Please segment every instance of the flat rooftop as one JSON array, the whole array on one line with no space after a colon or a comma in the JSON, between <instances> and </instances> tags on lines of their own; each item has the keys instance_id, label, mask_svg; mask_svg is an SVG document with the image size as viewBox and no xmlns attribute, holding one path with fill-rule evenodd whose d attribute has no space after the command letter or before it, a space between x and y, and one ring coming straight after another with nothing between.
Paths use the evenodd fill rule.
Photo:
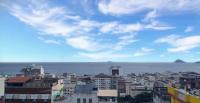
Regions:
<instances>
[{"instance_id":1,"label":"flat rooftop","mask_svg":"<svg viewBox=\"0 0 200 103\"><path fill-rule=\"evenodd\" d=\"M117 90L98 90L97 95L97 96L106 97L117 97L118 95Z\"/></svg>"}]
</instances>

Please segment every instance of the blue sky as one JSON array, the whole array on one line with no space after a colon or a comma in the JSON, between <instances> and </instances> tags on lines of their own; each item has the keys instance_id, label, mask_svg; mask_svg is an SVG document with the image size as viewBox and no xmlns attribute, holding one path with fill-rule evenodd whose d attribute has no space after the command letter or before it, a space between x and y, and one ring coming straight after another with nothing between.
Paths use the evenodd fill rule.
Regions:
<instances>
[{"instance_id":1,"label":"blue sky","mask_svg":"<svg viewBox=\"0 0 200 103\"><path fill-rule=\"evenodd\" d=\"M199 6L200 4L200 0L124 0L55 0L14 0L16 1L8 0L0 0L0 62L43 62L83 62L106 61L138 62L166 62L173 61L177 59L182 59L189 62L198 61L200 60L200 10Z\"/></svg>"}]
</instances>

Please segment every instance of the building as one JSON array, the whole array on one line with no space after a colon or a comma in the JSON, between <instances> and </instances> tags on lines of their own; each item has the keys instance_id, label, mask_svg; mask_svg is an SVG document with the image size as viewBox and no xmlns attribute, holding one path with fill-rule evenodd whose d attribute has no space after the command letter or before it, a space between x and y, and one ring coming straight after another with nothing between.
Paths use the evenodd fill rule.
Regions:
<instances>
[{"instance_id":1,"label":"building","mask_svg":"<svg viewBox=\"0 0 200 103\"><path fill-rule=\"evenodd\" d=\"M26 67L22 68L21 73L25 76L42 76L42 78L45 74L44 69L42 66L33 64L32 65L24 66Z\"/></svg>"},{"instance_id":2,"label":"building","mask_svg":"<svg viewBox=\"0 0 200 103\"><path fill-rule=\"evenodd\" d=\"M181 76L179 80L180 81L180 85L181 87L180 88L189 90L196 89L200 89L200 74L193 72L184 72L180 74L182 75Z\"/></svg>"},{"instance_id":3,"label":"building","mask_svg":"<svg viewBox=\"0 0 200 103\"><path fill-rule=\"evenodd\" d=\"M170 103L171 99L170 100L170 95L168 93L167 86L164 85L166 84L162 83L164 82L158 81L154 83L153 94L153 102L156 103Z\"/></svg>"},{"instance_id":4,"label":"building","mask_svg":"<svg viewBox=\"0 0 200 103\"><path fill-rule=\"evenodd\" d=\"M83 85L76 85L74 92L72 95L68 95L66 96L64 101L60 102L60 101L56 103L98 103L97 92L97 90L93 84L85 84Z\"/></svg>"},{"instance_id":5,"label":"building","mask_svg":"<svg viewBox=\"0 0 200 103\"><path fill-rule=\"evenodd\" d=\"M113 76L121 76L122 74L122 70L120 66L111 66L110 69L110 75Z\"/></svg>"},{"instance_id":6,"label":"building","mask_svg":"<svg viewBox=\"0 0 200 103\"><path fill-rule=\"evenodd\" d=\"M171 87L168 86L167 89L168 87L168 93L171 97L171 99L170 103L200 103L200 99L199 96L195 96L190 94L184 90L182 89L178 89Z\"/></svg>"},{"instance_id":7,"label":"building","mask_svg":"<svg viewBox=\"0 0 200 103\"><path fill-rule=\"evenodd\" d=\"M118 96L126 96L126 84L125 79L121 78L119 79L118 80L117 86Z\"/></svg>"},{"instance_id":8,"label":"building","mask_svg":"<svg viewBox=\"0 0 200 103\"><path fill-rule=\"evenodd\" d=\"M5 81L5 102L8 103L52 103L57 100L59 100L62 96L62 88L63 88L62 84L62 80L58 80L57 78L43 78L37 79L29 77L12 77Z\"/></svg>"},{"instance_id":9,"label":"building","mask_svg":"<svg viewBox=\"0 0 200 103\"><path fill-rule=\"evenodd\" d=\"M147 89L144 85L132 84L131 85L130 90L131 88L130 92L130 96L133 97L134 97L139 94L146 92L150 92L153 90L147 90Z\"/></svg>"},{"instance_id":10,"label":"building","mask_svg":"<svg viewBox=\"0 0 200 103\"><path fill-rule=\"evenodd\" d=\"M5 78L4 77L0 77L0 103L3 103L3 99L5 92L4 93L5 89Z\"/></svg>"},{"instance_id":11,"label":"building","mask_svg":"<svg viewBox=\"0 0 200 103\"><path fill-rule=\"evenodd\" d=\"M98 90L97 94L98 98L98 103L117 103L117 98L118 94L117 90Z\"/></svg>"},{"instance_id":12,"label":"building","mask_svg":"<svg viewBox=\"0 0 200 103\"><path fill-rule=\"evenodd\" d=\"M111 76L106 75L102 73L99 74L94 77L95 85L98 89L110 89L111 87L111 80L112 80Z\"/></svg>"},{"instance_id":13,"label":"building","mask_svg":"<svg viewBox=\"0 0 200 103\"><path fill-rule=\"evenodd\" d=\"M76 84L72 83L66 83L68 84L64 84L64 94L67 95L73 95L75 91L75 88Z\"/></svg>"}]
</instances>

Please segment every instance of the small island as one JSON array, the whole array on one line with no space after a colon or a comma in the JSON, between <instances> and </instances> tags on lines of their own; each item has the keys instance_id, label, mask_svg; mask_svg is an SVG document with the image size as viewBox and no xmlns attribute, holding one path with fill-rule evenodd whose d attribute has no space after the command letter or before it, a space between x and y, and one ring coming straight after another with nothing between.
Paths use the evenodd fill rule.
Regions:
<instances>
[{"instance_id":1,"label":"small island","mask_svg":"<svg viewBox=\"0 0 200 103\"><path fill-rule=\"evenodd\" d=\"M200 63L200 61L196 61L195 63Z\"/></svg>"},{"instance_id":2,"label":"small island","mask_svg":"<svg viewBox=\"0 0 200 103\"><path fill-rule=\"evenodd\" d=\"M180 59L178 59L173 62L175 63L184 63L186 62Z\"/></svg>"}]
</instances>

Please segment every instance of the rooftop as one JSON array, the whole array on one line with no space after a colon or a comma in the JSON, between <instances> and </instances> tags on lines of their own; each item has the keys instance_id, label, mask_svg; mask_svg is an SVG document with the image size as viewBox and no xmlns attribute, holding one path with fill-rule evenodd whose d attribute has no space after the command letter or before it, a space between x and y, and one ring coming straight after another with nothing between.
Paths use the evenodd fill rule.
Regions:
<instances>
[{"instance_id":1,"label":"rooftop","mask_svg":"<svg viewBox=\"0 0 200 103\"><path fill-rule=\"evenodd\" d=\"M58 80L57 78L42 78L36 79L38 78L23 77L13 77L9 78L6 82L7 86L6 84L6 87L19 87L34 88L50 88L54 85L52 84L57 84ZM20 84L22 83L23 85L15 85L15 83L20 83Z\"/></svg>"},{"instance_id":2,"label":"rooftop","mask_svg":"<svg viewBox=\"0 0 200 103\"><path fill-rule=\"evenodd\" d=\"M31 78L29 77L13 77L9 78L6 82L7 83L25 83L31 80Z\"/></svg>"},{"instance_id":3,"label":"rooftop","mask_svg":"<svg viewBox=\"0 0 200 103\"><path fill-rule=\"evenodd\" d=\"M95 78L111 78L111 76L101 73L97 75L96 74Z\"/></svg>"},{"instance_id":4,"label":"rooftop","mask_svg":"<svg viewBox=\"0 0 200 103\"><path fill-rule=\"evenodd\" d=\"M118 96L117 93L118 95L117 90L98 90L97 96L98 94L98 96L107 97L117 97Z\"/></svg>"},{"instance_id":5,"label":"rooftop","mask_svg":"<svg viewBox=\"0 0 200 103\"><path fill-rule=\"evenodd\" d=\"M95 86L91 84L87 84L85 85L76 85L75 89L75 93L76 93L88 94L93 93L91 92L95 90Z\"/></svg>"}]
</instances>

